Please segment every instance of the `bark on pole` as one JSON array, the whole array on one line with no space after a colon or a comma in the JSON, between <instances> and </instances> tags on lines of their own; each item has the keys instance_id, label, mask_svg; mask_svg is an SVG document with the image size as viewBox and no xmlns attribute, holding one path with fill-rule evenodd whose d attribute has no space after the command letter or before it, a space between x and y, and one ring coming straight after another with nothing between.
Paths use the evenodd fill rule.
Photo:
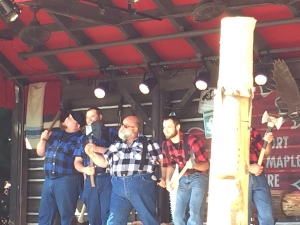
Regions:
<instances>
[{"instance_id":1,"label":"bark on pole","mask_svg":"<svg viewBox=\"0 0 300 225\"><path fill-rule=\"evenodd\" d=\"M251 106L253 95L253 35L256 19L247 17L228 17L221 20L220 54L219 77L217 88L214 99L214 106L213 125L211 159L209 181L208 206L208 216L207 221L208 225L214 225L218 224L227 225L248 225L248 184L249 146L251 119Z\"/></svg>"}]
</instances>

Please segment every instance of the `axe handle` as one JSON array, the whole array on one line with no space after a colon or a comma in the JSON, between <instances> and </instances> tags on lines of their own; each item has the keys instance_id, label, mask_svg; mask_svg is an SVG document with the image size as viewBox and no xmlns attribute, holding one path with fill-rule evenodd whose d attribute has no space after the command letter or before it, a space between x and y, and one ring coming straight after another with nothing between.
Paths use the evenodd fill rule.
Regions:
<instances>
[{"instance_id":1,"label":"axe handle","mask_svg":"<svg viewBox=\"0 0 300 225\"><path fill-rule=\"evenodd\" d=\"M61 112L60 109L56 114L52 122L47 130L49 131L47 132L50 132L55 124L58 120L60 116ZM48 140L44 139L42 139L46 141Z\"/></svg>"},{"instance_id":2,"label":"axe handle","mask_svg":"<svg viewBox=\"0 0 300 225\"><path fill-rule=\"evenodd\" d=\"M174 189L175 184L178 182L188 169L187 163L182 170L180 172L173 180L173 182L172 180L170 185L172 189L173 187ZM189 161L191 160L190 158Z\"/></svg>"},{"instance_id":3,"label":"axe handle","mask_svg":"<svg viewBox=\"0 0 300 225\"><path fill-rule=\"evenodd\" d=\"M94 175L90 175L91 187L95 187L95 182ZM94 167L94 163L92 159L90 157L90 166L93 167ZM89 139L89 143L92 143L92 139L93 138Z\"/></svg>"},{"instance_id":4,"label":"axe handle","mask_svg":"<svg viewBox=\"0 0 300 225\"><path fill-rule=\"evenodd\" d=\"M260 152L259 158L257 163L260 167L262 164L262 160L263 162L265 152L265 148L262 148Z\"/></svg>"},{"instance_id":5,"label":"axe handle","mask_svg":"<svg viewBox=\"0 0 300 225\"><path fill-rule=\"evenodd\" d=\"M267 148L268 142L266 141L264 141L263 146L260 152L259 158L257 163L260 167L261 166L264 158L265 152L266 146ZM271 132L271 131L273 127L269 126L269 122L268 125L266 132L267 133Z\"/></svg>"},{"instance_id":6,"label":"axe handle","mask_svg":"<svg viewBox=\"0 0 300 225\"><path fill-rule=\"evenodd\" d=\"M50 132L55 124L58 120L60 116L61 112L60 109L56 114L53 120L48 129L49 133Z\"/></svg>"},{"instance_id":7,"label":"axe handle","mask_svg":"<svg viewBox=\"0 0 300 225\"><path fill-rule=\"evenodd\" d=\"M80 214L78 218L78 222L82 223L85 221L83 219L85 211L86 211L86 206L87 205L83 204Z\"/></svg>"}]
</instances>

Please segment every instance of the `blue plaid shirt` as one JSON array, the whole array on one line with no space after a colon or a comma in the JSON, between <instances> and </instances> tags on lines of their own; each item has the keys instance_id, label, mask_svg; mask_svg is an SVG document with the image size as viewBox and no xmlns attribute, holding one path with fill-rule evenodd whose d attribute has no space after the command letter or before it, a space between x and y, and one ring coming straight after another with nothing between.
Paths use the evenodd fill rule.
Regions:
<instances>
[{"instance_id":1,"label":"blue plaid shirt","mask_svg":"<svg viewBox=\"0 0 300 225\"><path fill-rule=\"evenodd\" d=\"M83 145L82 141L83 135L81 131L69 134L62 130L52 131L52 133L46 144L46 147L44 163L44 172L47 177L51 178L55 178L59 177L78 173L74 167L74 155L73 157L74 152L77 148L82 149Z\"/></svg>"},{"instance_id":2,"label":"blue plaid shirt","mask_svg":"<svg viewBox=\"0 0 300 225\"><path fill-rule=\"evenodd\" d=\"M88 143L91 137L92 141L95 145L103 147L108 147L116 141L119 140L118 135L118 130L114 128L108 128L104 125L102 125L101 128L101 139L97 139L93 137L93 139L90 134L89 136L84 135L83 141L84 145L82 149L78 148L75 150L74 155L74 156L83 158L83 164L85 167L90 165L90 160L88 156L85 152L84 150L84 146ZM96 170L95 173L104 173L106 172L106 168L103 168L96 166Z\"/></svg>"}]
</instances>

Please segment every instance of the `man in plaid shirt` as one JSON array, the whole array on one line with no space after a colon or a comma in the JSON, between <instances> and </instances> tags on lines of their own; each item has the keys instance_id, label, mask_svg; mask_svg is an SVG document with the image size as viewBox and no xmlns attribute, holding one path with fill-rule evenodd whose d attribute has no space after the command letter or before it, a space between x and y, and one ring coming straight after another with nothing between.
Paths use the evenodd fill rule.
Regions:
<instances>
[{"instance_id":1,"label":"man in plaid shirt","mask_svg":"<svg viewBox=\"0 0 300 225\"><path fill-rule=\"evenodd\" d=\"M85 151L96 164L101 167L104 167L108 166L112 175L112 191L110 209L110 214L108 220L107 225L126 225L132 208L136 210L143 224L144 225L157 225L159 224L156 218L156 196L157 186L156 182L152 179L154 166L156 165L158 160L162 159L162 156L160 148L158 144L142 135L139 131L140 127L140 122L137 116L128 116L123 121L122 125L119 130L119 138L123 141L119 141L111 145L108 149L97 146L92 143L86 144ZM147 145L145 153L143 150L143 145ZM98 153L104 153L103 155Z\"/></svg>"},{"instance_id":2,"label":"man in plaid shirt","mask_svg":"<svg viewBox=\"0 0 300 225\"><path fill-rule=\"evenodd\" d=\"M250 159L249 174L248 204L249 202L248 209L248 219L249 225L252 214L251 205L253 201L258 213L258 220L260 225L273 225L274 223L272 208L271 195L270 188L264 173L264 165L259 165L257 164L260 152L263 146L265 140L267 144L265 151L265 156L270 155L271 151L273 136L272 132L266 133L263 139L256 129L252 128L250 134Z\"/></svg>"},{"instance_id":3,"label":"man in plaid shirt","mask_svg":"<svg viewBox=\"0 0 300 225\"><path fill-rule=\"evenodd\" d=\"M206 172L209 167L209 162L205 155L205 150L202 141L191 135L184 134L180 130L180 120L174 116L167 116L163 122L163 131L167 140L162 144L163 158L163 167L167 167L166 172L166 188L170 193L174 188L171 179L174 169L176 163L181 171L187 164L188 168L189 169L180 180L176 197L176 205L173 214L174 225L202 225L203 223L204 209L206 201L207 185L208 178ZM190 149L193 149L196 164L192 167L192 163L186 158L190 158Z\"/></svg>"},{"instance_id":4,"label":"man in plaid shirt","mask_svg":"<svg viewBox=\"0 0 300 225\"><path fill-rule=\"evenodd\" d=\"M79 112L68 112L65 116L61 125L62 129L52 131L45 130L41 135L39 143L37 145L37 155L45 157L44 164L45 181L43 185L39 213L38 225L52 225L57 213L59 213L61 220L61 225L69 225L72 217L73 217L82 186L82 174L77 171L74 167L74 160L73 153L77 148L82 149L83 147L82 140L83 136L81 129L85 124L85 116Z\"/></svg>"},{"instance_id":5,"label":"man in plaid shirt","mask_svg":"<svg viewBox=\"0 0 300 225\"><path fill-rule=\"evenodd\" d=\"M83 200L87 208L88 218L90 225L106 225L109 214L110 203L110 199L112 187L111 182L111 177L107 169L95 166L90 166L90 160L83 148L74 152L75 159L74 161L74 165L76 169L84 174L85 179L84 183L84 187L82 195ZM99 123L101 131L100 137L93 137L92 133L87 136L83 139L85 144L89 143L90 140L98 146L102 146L109 147L111 143L118 139L116 134L116 138L113 132L109 132L113 130L106 127L103 122L103 116L100 109L96 107L92 107L87 110L86 115L86 124L90 125L94 122ZM91 187L91 176L94 176L95 180L95 187Z\"/></svg>"}]
</instances>

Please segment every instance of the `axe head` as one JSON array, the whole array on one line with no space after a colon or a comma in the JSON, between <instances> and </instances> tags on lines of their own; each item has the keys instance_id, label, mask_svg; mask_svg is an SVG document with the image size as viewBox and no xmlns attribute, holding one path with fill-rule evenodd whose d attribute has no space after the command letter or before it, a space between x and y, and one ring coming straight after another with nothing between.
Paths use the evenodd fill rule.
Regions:
<instances>
[{"instance_id":1,"label":"axe head","mask_svg":"<svg viewBox=\"0 0 300 225\"><path fill-rule=\"evenodd\" d=\"M280 129L281 126L284 121L283 122L283 117L270 116L267 112L268 111L265 111L262 117L262 123L266 123L266 121L269 125L271 123L274 127L275 125L277 129Z\"/></svg>"},{"instance_id":2,"label":"axe head","mask_svg":"<svg viewBox=\"0 0 300 225\"><path fill-rule=\"evenodd\" d=\"M195 162L195 156L193 148L190 150L190 160L193 166L194 167L196 163Z\"/></svg>"},{"instance_id":3,"label":"axe head","mask_svg":"<svg viewBox=\"0 0 300 225\"><path fill-rule=\"evenodd\" d=\"M101 126L99 122L100 121L94 121L91 125L92 130L92 134L94 138L99 139L101 138L101 132L102 134L101 130Z\"/></svg>"},{"instance_id":4,"label":"axe head","mask_svg":"<svg viewBox=\"0 0 300 225\"><path fill-rule=\"evenodd\" d=\"M92 132L92 126L90 125L86 125L85 128L85 133L86 135L90 135Z\"/></svg>"},{"instance_id":5,"label":"axe head","mask_svg":"<svg viewBox=\"0 0 300 225\"><path fill-rule=\"evenodd\" d=\"M101 135L101 127L98 121L93 122L91 125L86 125L85 128L85 132L87 136L90 135L97 139L100 139Z\"/></svg>"}]
</instances>

